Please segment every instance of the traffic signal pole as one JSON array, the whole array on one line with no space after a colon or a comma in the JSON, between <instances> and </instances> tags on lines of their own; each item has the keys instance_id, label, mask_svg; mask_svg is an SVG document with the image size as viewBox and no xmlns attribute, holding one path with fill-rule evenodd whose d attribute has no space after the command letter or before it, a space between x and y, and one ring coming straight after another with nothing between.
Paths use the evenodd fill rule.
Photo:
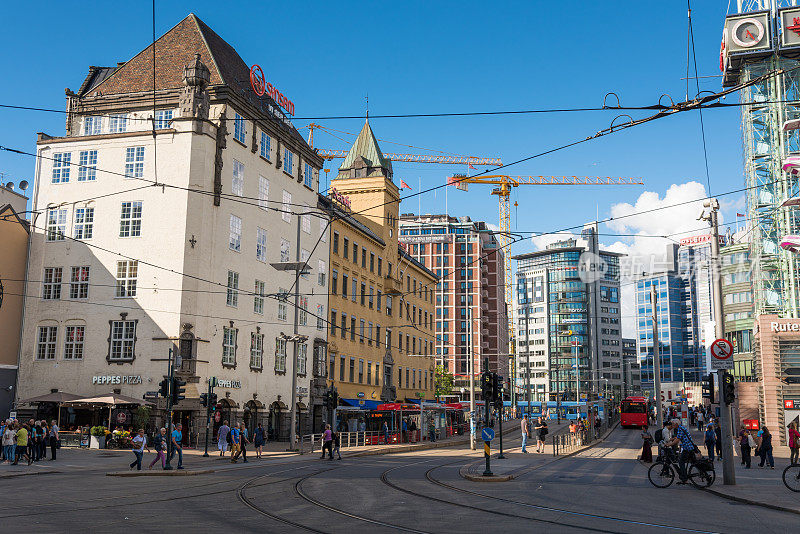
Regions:
<instances>
[{"instance_id":1,"label":"traffic signal pole","mask_svg":"<svg viewBox=\"0 0 800 534\"><path fill-rule=\"evenodd\" d=\"M711 248L711 276L714 308L715 332L717 339L725 339L725 333L723 311L722 284L720 271L718 215L719 203L715 198L704 201L704 207L710 208L709 219L712 231ZM724 485L736 485L733 450L733 437L731 409L723 390L726 379L727 370L721 368L718 372L720 392L719 396L721 436L722 440L723 480Z\"/></svg>"},{"instance_id":2,"label":"traffic signal pole","mask_svg":"<svg viewBox=\"0 0 800 534\"><path fill-rule=\"evenodd\" d=\"M169 372L168 382L169 386L169 394L167 397L167 410L168 418L166 427L167 429L167 446L166 453L167 455L164 470L172 470L173 468L170 464L172 448L172 428L173 406L173 390L175 386L174 381L174 353L173 348L169 348L169 362L168 366Z\"/></svg>"},{"instance_id":3,"label":"traffic signal pole","mask_svg":"<svg viewBox=\"0 0 800 534\"><path fill-rule=\"evenodd\" d=\"M659 429L663 428L663 414L661 398L661 381L660 358L660 345L657 308L658 293L654 278L651 282L651 300L652 312L653 334L653 360L654 382L655 389L654 398L656 407L657 427Z\"/></svg>"},{"instance_id":4,"label":"traffic signal pole","mask_svg":"<svg viewBox=\"0 0 800 534\"><path fill-rule=\"evenodd\" d=\"M489 442L484 442L485 467L484 476L492 476L493 474L490 467L490 446ZM484 398L485 414L485 426L489 428L490 416L490 411L491 399L488 398ZM489 360L487 356L484 360L484 372L488 374L489 372Z\"/></svg>"},{"instance_id":5,"label":"traffic signal pole","mask_svg":"<svg viewBox=\"0 0 800 534\"><path fill-rule=\"evenodd\" d=\"M203 457L208 457L209 435L210 430L212 413L211 409L212 405L212 397L213 391L212 380L213 379L209 378L208 383L208 388L206 400L207 420L206 424L205 441L205 448L204 452Z\"/></svg>"}]
</instances>

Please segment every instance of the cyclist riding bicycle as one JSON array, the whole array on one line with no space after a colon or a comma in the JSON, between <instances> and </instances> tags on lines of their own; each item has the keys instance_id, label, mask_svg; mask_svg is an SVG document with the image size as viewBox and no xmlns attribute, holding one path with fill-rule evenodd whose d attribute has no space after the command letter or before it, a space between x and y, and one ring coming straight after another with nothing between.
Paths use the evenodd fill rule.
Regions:
<instances>
[{"instance_id":1,"label":"cyclist riding bicycle","mask_svg":"<svg viewBox=\"0 0 800 534\"><path fill-rule=\"evenodd\" d=\"M678 463L680 483L677 484L686 484L688 479L688 466L695 461L695 457L700 454L699 448L694 444L688 431L681 423L680 419L671 419L669 426L673 437L664 443L664 447L671 447L680 444L681 450Z\"/></svg>"}]
</instances>

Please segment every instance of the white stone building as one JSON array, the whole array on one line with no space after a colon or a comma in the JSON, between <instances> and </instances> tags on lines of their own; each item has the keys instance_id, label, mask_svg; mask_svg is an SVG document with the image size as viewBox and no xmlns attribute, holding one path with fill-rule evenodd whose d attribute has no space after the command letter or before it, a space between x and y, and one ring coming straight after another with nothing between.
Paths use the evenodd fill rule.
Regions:
<instances>
[{"instance_id":1,"label":"white stone building","mask_svg":"<svg viewBox=\"0 0 800 534\"><path fill-rule=\"evenodd\" d=\"M233 49L193 14L188 16L156 41L155 98L153 91L153 51L150 46L127 62L108 68L93 67L78 92L67 91L67 131L63 138L40 134L32 208L38 212L32 233L27 292L30 296L23 326L18 401L55 390L86 396L113 391L138 398L157 389L167 368L168 351L172 346L184 358L178 373L188 381L186 397L176 408L175 420L190 425L187 439L203 439L205 410L200 406L199 394L206 391L209 377L217 377L226 387L217 387L220 419L245 420L249 428L260 422L273 438L288 438L288 408L291 396L292 344L281 338L293 335L293 298L276 297L292 288L295 274L276 270L270 263L295 260L297 250L312 270L299 284L301 307L299 333L309 339L298 348L299 432L306 432L323 413L313 413L313 358L325 359L326 332L323 319L327 312L327 221L316 215L298 216L301 211L317 211L319 172L323 161L288 122L286 112L266 93L259 97L250 84L249 69ZM97 422L104 416L70 410L61 426ZM282 95L273 93L280 102L293 110ZM156 414L166 405L159 399Z\"/></svg>"}]
</instances>

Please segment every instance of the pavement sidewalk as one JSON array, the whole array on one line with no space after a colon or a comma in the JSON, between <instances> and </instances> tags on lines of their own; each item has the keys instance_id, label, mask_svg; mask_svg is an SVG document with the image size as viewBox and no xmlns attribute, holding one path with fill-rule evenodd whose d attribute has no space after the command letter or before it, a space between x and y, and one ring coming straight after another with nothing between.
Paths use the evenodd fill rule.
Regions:
<instances>
[{"instance_id":1,"label":"pavement sidewalk","mask_svg":"<svg viewBox=\"0 0 800 534\"><path fill-rule=\"evenodd\" d=\"M540 467L581 452L603 441L617 425L613 425L598 440L574 450L567 454L554 456L552 439L546 440L544 453L536 453L536 440L534 435L527 444L528 454L521 453L521 445L504 449L505 459L498 459L497 454L493 454L491 460L491 469L494 476L484 476L485 459L471 462L460 469L460 475L465 479L476 482L501 482L508 481ZM569 422L565 421L560 426L554 422L549 422L550 436L568 431ZM496 442L492 442L493 448Z\"/></svg>"},{"instance_id":2,"label":"pavement sidewalk","mask_svg":"<svg viewBox=\"0 0 800 534\"><path fill-rule=\"evenodd\" d=\"M53 474L69 472L121 472L134 458L130 450L106 449L87 449L61 448L56 461L43 460L28 466L21 463L16 466L0 465L0 479L20 476ZM394 454L438 448L459 446L469 442L469 434L459 436L454 436L432 442L425 441L416 443L365 446L342 448L341 453L343 458L387 454ZM253 467L265 462L276 461L302 461L320 454L319 448L312 452L307 451L303 454L287 450L288 442L272 442L263 447L262 459L257 459L252 445L247 449L248 465ZM236 467L230 463L230 451L223 457L219 457L219 451L210 449L208 458L203 457L204 449L183 449L185 472L213 469L217 471ZM503 423L504 436L519 430L520 420L512 420ZM145 468L156 455L145 452L144 464ZM174 468L177 464L177 457L173 457L171 462ZM160 469L156 468L149 474L162 473ZM173 469L164 473L182 473Z\"/></svg>"}]
</instances>

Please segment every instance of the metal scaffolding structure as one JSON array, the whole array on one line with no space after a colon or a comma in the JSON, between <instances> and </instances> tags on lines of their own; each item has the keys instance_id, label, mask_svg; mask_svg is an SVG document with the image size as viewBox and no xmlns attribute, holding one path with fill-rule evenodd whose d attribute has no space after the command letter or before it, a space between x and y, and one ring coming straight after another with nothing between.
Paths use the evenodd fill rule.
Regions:
<instances>
[{"instance_id":1,"label":"metal scaffolding structure","mask_svg":"<svg viewBox=\"0 0 800 534\"><path fill-rule=\"evenodd\" d=\"M754 314L776 313L783 317L798 317L797 288L798 256L779 249L781 236L798 233L800 226L795 210L780 207L784 201L798 195L798 177L782 171L782 162L786 156L800 154L800 136L797 130L784 130L783 125L787 120L800 118L800 70L793 70L767 79L741 90L741 102L749 105L741 107L745 183L748 189L746 194L749 220L752 227L752 246ZM800 61L774 55L745 62L741 69L741 81L748 81L765 73L779 69L790 69L800 65Z\"/></svg>"}]
</instances>

